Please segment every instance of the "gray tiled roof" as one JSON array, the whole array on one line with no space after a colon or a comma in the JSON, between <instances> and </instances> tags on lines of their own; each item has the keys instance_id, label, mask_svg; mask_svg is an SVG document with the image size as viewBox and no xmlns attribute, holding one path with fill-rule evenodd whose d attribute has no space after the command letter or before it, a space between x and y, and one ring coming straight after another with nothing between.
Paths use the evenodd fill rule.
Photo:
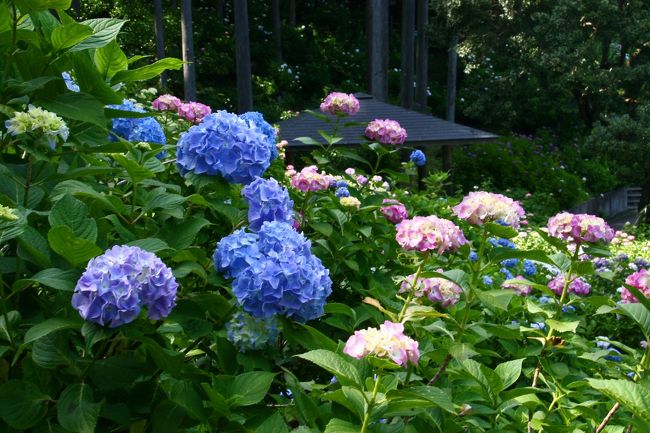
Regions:
<instances>
[{"instance_id":1,"label":"gray tiled roof","mask_svg":"<svg viewBox=\"0 0 650 433\"><path fill-rule=\"evenodd\" d=\"M407 130L408 138L405 145L417 146L458 145L494 141L498 136L494 134L444 120L428 115L379 101L366 94L357 94L360 104L360 111L354 116L347 118L343 121L362 122L364 126L353 126L342 129L341 134L343 138L339 145L353 146L362 143L365 124L374 119L385 119L389 118L397 121ZM332 132L330 126L308 113L301 113L297 116L280 122L280 138L288 141L290 147L310 147L298 141L294 141L298 137L309 137L325 143L324 139L318 134L317 130L323 130L328 133Z\"/></svg>"}]
</instances>

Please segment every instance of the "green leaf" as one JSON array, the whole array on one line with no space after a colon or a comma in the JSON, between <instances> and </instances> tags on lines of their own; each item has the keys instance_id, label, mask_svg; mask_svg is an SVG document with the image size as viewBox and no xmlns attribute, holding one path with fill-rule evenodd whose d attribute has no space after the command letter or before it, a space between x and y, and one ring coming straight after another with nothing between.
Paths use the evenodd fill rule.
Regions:
<instances>
[{"instance_id":1,"label":"green leaf","mask_svg":"<svg viewBox=\"0 0 650 433\"><path fill-rule=\"evenodd\" d=\"M497 395L503 387L503 382L499 376L493 371L487 367L471 359L467 359L459 362L465 370L481 387L485 396L493 403L495 403L497 399Z\"/></svg>"},{"instance_id":2,"label":"green leaf","mask_svg":"<svg viewBox=\"0 0 650 433\"><path fill-rule=\"evenodd\" d=\"M205 411L202 400L191 381L179 380L174 383L169 393L169 399L184 409L189 416L197 420L203 420L205 417Z\"/></svg>"},{"instance_id":3,"label":"green leaf","mask_svg":"<svg viewBox=\"0 0 650 433\"><path fill-rule=\"evenodd\" d=\"M230 402L231 406L247 406L259 403L264 398L270 387L276 374L269 372L256 371L242 374L235 376L230 386L229 393L232 396Z\"/></svg>"},{"instance_id":4,"label":"green leaf","mask_svg":"<svg viewBox=\"0 0 650 433\"><path fill-rule=\"evenodd\" d=\"M126 156L119 154L113 154L112 157L116 162L126 170L130 178L132 183L138 183L143 180L148 179L155 177L154 173L144 167L137 162L131 159Z\"/></svg>"},{"instance_id":5,"label":"green leaf","mask_svg":"<svg viewBox=\"0 0 650 433\"><path fill-rule=\"evenodd\" d=\"M68 353L69 349L68 345L68 341L66 337L60 333L52 333L35 341L32 347L31 357L35 364L46 369L53 369L71 364Z\"/></svg>"},{"instance_id":6,"label":"green leaf","mask_svg":"<svg viewBox=\"0 0 650 433\"><path fill-rule=\"evenodd\" d=\"M0 416L9 426L20 431L28 429L36 425L47 412L46 404L52 398L42 393L33 383L16 380L10 380L0 386Z\"/></svg>"},{"instance_id":7,"label":"green leaf","mask_svg":"<svg viewBox=\"0 0 650 433\"><path fill-rule=\"evenodd\" d=\"M14 0L14 2L19 9L23 13L31 13L39 11L44 11L49 9L64 10L68 9L71 4L71 0Z\"/></svg>"},{"instance_id":8,"label":"green leaf","mask_svg":"<svg viewBox=\"0 0 650 433\"><path fill-rule=\"evenodd\" d=\"M111 42L103 47L96 49L94 55L94 61L95 65L105 80L113 77L117 72L128 69L127 57L121 49L116 40L112 40Z\"/></svg>"},{"instance_id":9,"label":"green leaf","mask_svg":"<svg viewBox=\"0 0 650 433\"><path fill-rule=\"evenodd\" d=\"M637 303L630 303L626 304L619 304L618 309L637 323L646 337L650 337L650 311L645 307L641 304Z\"/></svg>"},{"instance_id":10,"label":"green leaf","mask_svg":"<svg viewBox=\"0 0 650 433\"><path fill-rule=\"evenodd\" d=\"M71 195L67 193L59 200L53 206L48 219L51 227L64 226L69 227L75 236L89 241L93 243L97 240L97 224L95 220L87 217L88 212L85 204Z\"/></svg>"},{"instance_id":11,"label":"green leaf","mask_svg":"<svg viewBox=\"0 0 650 433\"><path fill-rule=\"evenodd\" d=\"M82 238L76 237L70 228L66 226L58 226L49 230L48 235L48 241L52 249L67 260L74 266L78 266L87 263L90 259L102 254L102 250L92 242Z\"/></svg>"},{"instance_id":12,"label":"green leaf","mask_svg":"<svg viewBox=\"0 0 650 433\"><path fill-rule=\"evenodd\" d=\"M358 370L355 366L340 355L333 352L321 349L317 349L306 353L296 356L307 360L319 366L336 376L339 382L343 384L347 382L355 385L360 388L362 387L362 380Z\"/></svg>"},{"instance_id":13,"label":"green leaf","mask_svg":"<svg viewBox=\"0 0 650 433\"><path fill-rule=\"evenodd\" d=\"M73 46L89 38L93 33L93 29L90 27L73 21L64 25L55 28L52 33L51 40L54 50L59 51Z\"/></svg>"},{"instance_id":14,"label":"green leaf","mask_svg":"<svg viewBox=\"0 0 650 433\"><path fill-rule=\"evenodd\" d=\"M82 92L91 94L103 104L122 104L123 97L110 87L103 76L92 61L90 56L85 52L70 53L73 66L74 77ZM105 143L107 135L105 125L101 125L103 130L103 134L95 132ZM104 108L104 116L109 109ZM96 140L97 144L103 141Z\"/></svg>"},{"instance_id":15,"label":"green leaf","mask_svg":"<svg viewBox=\"0 0 650 433\"><path fill-rule=\"evenodd\" d=\"M116 73L113 77L111 81L112 84L123 82L139 81L148 80L157 77L164 71L170 69L178 70L182 67L183 63L181 60L173 58L165 58L155 62L155 63L132 70L123 70Z\"/></svg>"},{"instance_id":16,"label":"green leaf","mask_svg":"<svg viewBox=\"0 0 650 433\"><path fill-rule=\"evenodd\" d=\"M67 180L58 184L51 193L50 198L53 201L57 201L64 195L69 193L75 196L88 197L97 200L102 206L104 208L117 213L121 213L125 210L118 198L117 201L111 200L112 196L108 196L93 189L92 185L76 180Z\"/></svg>"},{"instance_id":17,"label":"green leaf","mask_svg":"<svg viewBox=\"0 0 650 433\"><path fill-rule=\"evenodd\" d=\"M24 344L28 344L41 338L53 332L54 332L66 329L81 329L82 323L80 319L56 318L51 318L35 325L26 331L24 338Z\"/></svg>"},{"instance_id":18,"label":"green leaf","mask_svg":"<svg viewBox=\"0 0 650 433\"><path fill-rule=\"evenodd\" d=\"M91 27L94 30L92 36L81 43L72 48L71 51L79 51L91 48L100 48L110 43L117 35L126 21L126 20L111 18L100 18L96 19L92 19L81 22L81 24Z\"/></svg>"},{"instance_id":19,"label":"green leaf","mask_svg":"<svg viewBox=\"0 0 650 433\"><path fill-rule=\"evenodd\" d=\"M478 298L485 307L492 309L496 309L504 311L508 311L508 306L510 302L515 295L514 291L508 290L491 290L487 291L479 290L474 290Z\"/></svg>"},{"instance_id":20,"label":"green leaf","mask_svg":"<svg viewBox=\"0 0 650 433\"><path fill-rule=\"evenodd\" d=\"M67 292L73 292L76 284L80 276L79 272L74 270L64 270L56 268L48 268L41 271L29 278L18 280L12 286L13 290L21 290L31 284L36 283L59 290Z\"/></svg>"},{"instance_id":21,"label":"green leaf","mask_svg":"<svg viewBox=\"0 0 650 433\"><path fill-rule=\"evenodd\" d=\"M333 232L333 228L331 224L323 222L314 222L309 225L316 231L322 234L326 237L327 237L331 236Z\"/></svg>"},{"instance_id":22,"label":"green leaf","mask_svg":"<svg viewBox=\"0 0 650 433\"><path fill-rule=\"evenodd\" d=\"M51 267L51 252L47 242L39 232L31 226L27 226L24 231L17 239L21 249L24 249L29 255L28 259L43 268Z\"/></svg>"},{"instance_id":23,"label":"green leaf","mask_svg":"<svg viewBox=\"0 0 650 433\"><path fill-rule=\"evenodd\" d=\"M323 145L319 142L309 137L298 137L294 139L294 141L298 141L304 144L309 145L317 146L321 146Z\"/></svg>"},{"instance_id":24,"label":"green leaf","mask_svg":"<svg viewBox=\"0 0 650 433\"><path fill-rule=\"evenodd\" d=\"M101 403L94 403L91 386L81 383L69 385L62 393L57 404L57 418L61 426L72 432L79 433L94 433L95 427L100 413Z\"/></svg>"},{"instance_id":25,"label":"green leaf","mask_svg":"<svg viewBox=\"0 0 650 433\"><path fill-rule=\"evenodd\" d=\"M510 239L516 237L518 234L517 230L513 228L508 226L504 226L496 223L488 222L484 226L488 233L500 238Z\"/></svg>"},{"instance_id":26,"label":"green leaf","mask_svg":"<svg viewBox=\"0 0 650 433\"><path fill-rule=\"evenodd\" d=\"M549 319L545 322L551 327L559 332L570 332L575 333L576 330L580 323L580 321L565 322L559 321L553 319Z\"/></svg>"},{"instance_id":27,"label":"green leaf","mask_svg":"<svg viewBox=\"0 0 650 433\"><path fill-rule=\"evenodd\" d=\"M167 243L160 239L156 238L145 238L143 239L139 239L128 243L127 245L132 246L136 246L142 249L153 253L157 253L160 251L167 250L171 249Z\"/></svg>"},{"instance_id":28,"label":"green leaf","mask_svg":"<svg viewBox=\"0 0 650 433\"><path fill-rule=\"evenodd\" d=\"M275 413L264 421L255 431L255 433L290 433L287 426L282 416L279 412L275 412Z\"/></svg>"},{"instance_id":29,"label":"green leaf","mask_svg":"<svg viewBox=\"0 0 650 433\"><path fill-rule=\"evenodd\" d=\"M517 381L521 374L522 364L525 359L519 359L515 360L509 361L499 364L495 369L495 372L501 379L503 383L502 390L506 389L512 385Z\"/></svg>"},{"instance_id":30,"label":"green leaf","mask_svg":"<svg viewBox=\"0 0 650 433\"><path fill-rule=\"evenodd\" d=\"M209 220L199 217L192 217L178 224L169 224L159 233L159 237L166 241L169 246L177 250L181 250L190 246L201 229L210 224Z\"/></svg>"},{"instance_id":31,"label":"green leaf","mask_svg":"<svg viewBox=\"0 0 650 433\"><path fill-rule=\"evenodd\" d=\"M169 400L163 400L154 410L152 417L152 423L153 433L174 433L181 431L180 427L184 419L185 411L180 406Z\"/></svg>"},{"instance_id":32,"label":"green leaf","mask_svg":"<svg viewBox=\"0 0 650 433\"><path fill-rule=\"evenodd\" d=\"M359 433L361 429L348 422L333 417L327 425L323 433Z\"/></svg>"},{"instance_id":33,"label":"green leaf","mask_svg":"<svg viewBox=\"0 0 650 433\"><path fill-rule=\"evenodd\" d=\"M389 398L402 395L408 397L418 397L418 398L430 401L434 405L450 413L457 413L454 404L449 395L440 389L432 386L414 386L401 390L391 391L387 394Z\"/></svg>"},{"instance_id":34,"label":"green leaf","mask_svg":"<svg viewBox=\"0 0 650 433\"><path fill-rule=\"evenodd\" d=\"M646 383L635 383L628 380L613 379L607 380L603 380L588 378L588 384L597 390L628 408L633 414L646 422L650 422L650 389Z\"/></svg>"},{"instance_id":35,"label":"green leaf","mask_svg":"<svg viewBox=\"0 0 650 433\"><path fill-rule=\"evenodd\" d=\"M107 127L107 120L104 116L104 105L94 97L86 93L80 92L68 92L58 95L51 99L39 101L44 108L66 118L90 123L105 128Z\"/></svg>"}]
</instances>

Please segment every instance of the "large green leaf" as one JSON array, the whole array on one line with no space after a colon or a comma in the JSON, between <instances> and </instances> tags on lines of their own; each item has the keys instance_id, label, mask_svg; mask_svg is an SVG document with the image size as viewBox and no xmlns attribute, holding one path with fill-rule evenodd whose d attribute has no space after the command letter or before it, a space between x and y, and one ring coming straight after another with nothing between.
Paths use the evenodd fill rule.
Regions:
<instances>
[{"instance_id":1,"label":"large green leaf","mask_svg":"<svg viewBox=\"0 0 650 433\"><path fill-rule=\"evenodd\" d=\"M287 426L282 416L279 412L275 412L275 413L264 421L255 431L255 433L290 433Z\"/></svg>"},{"instance_id":2,"label":"large green leaf","mask_svg":"<svg viewBox=\"0 0 650 433\"><path fill-rule=\"evenodd\" d=\"M639 303L630 303L628 304L619 304L618 309L622 311L626 315L634 320L640 327L645 336L648 337L650 336L650 311L643 305Z\"/></svg>"},{"instance_id":3,"label":"large green leaf","mask_svg":"<svg viewBox=\"0 0 650 433\"><path fill-rule=\"evenodd\" d=\"M515 295L514 291L508 290L491 290L487 291L479 290L474 290L478 298L485 307L492 309L496 309L504 311L508 311L508 306L510 302Z\"/></svg>"},{"instance_id":4,"label":"large green leaf","mask_svg":"<svg viewBox=\"0 0 650 433\"><path fill-rule=\"evenodd\" d=\"M55 318L51 318L35 325L26 331L24 338L24 344L27 344L37 340L53 332L54 332L66 329L81 329L82 323L81 319Z\"/></svg>"},{"instance_id":5,"label":"large green leaf","mask_svg":"<svg viewBox=\"0 0 650 433\"><path fill-rule=\"evenodd\" d=\"M597 390L628 408L632 413L646 422L650 422L650 388L647 384L637 383L627 380L614 379L604 380L588 378L587 380L590 385Z\"/></svg>"},{"instance_id":6,"label":"large green leaf","mask_svg":"<svg viewBox=\"0 0 650 433\"><path fill-rule=\"evenodd\" d=\"M14 0L14 2L20 11L24 13L31 13L39 11L44 11L50 9L65 10L69 8L71 4L71 0Z\"/></svg>"},{"instance_id":7,"label":"large green leaf","mask_svg":"<svg viewBox=\"0 0 650 433\"><path fill-rule=\"evenodd\" d=\"M97 239L97 224L94 219L87 217L88 212L85 204L81 201L75 198L71 194L66 194L58 201L53 206L48 219L51 227L66 226L70 228L75 236L89 241L94 243Z\"/></svg>"},{"instance_id":8,"label":"large green leaf","mask_svg":"<svg viewBox=\"0 0 650 433\"><path fill-rule=\"evenodd\" d=\"M73 21L65 24L54 29L51 35L51 41L54 49L57 51L69 48L89 38L93 33L92 27L77 23Z\"/></svg>"},{"instance_id":9,"label":"large green leaf","mask_svg":"<svg viewBox=\"0 0 650 433\"><path fill-rule=\"evenodd\" d=\"M0 416L9 426L20 431L28 429L36 425L47 412L46 403L52 398L42 393L33 383L16 380L12 380L0 385Z\"/></svg>"},{"instance_id":10,"label":"large green leaf","mask_svg":"<svg viewBox=\"0 0 650 433\"><path fill-rule=\"evenodd\" d=\"M467 359L460 362L460 363L467 373L480 385L484 395L493 403L496 403L497 399L497 395L503 388L504 383L496 373L487 367L471 359Z\"/></svg>"},{"instance_id":11,"label":"large green leaf","mask_svg":"<svg viewBox=\"0 0 650 433\"><path fill-rule=\"evenodd\" d=\"M111 81L114 84L122 82L141 81L151 79L157 77L164 71L169 69L173 69L177 70L181 68L183 64L181 60L173 58L165 58L154 62L156 63L131 70L123 70L116 73L113 77Z\"/></svg>"},{"instance_id":12,"label":"large green leaf","mask_svg":"<svg viewBox=\"0 0 650 433\"><path fill-rule=\"evenodd\" d=\"M124 98L114 90L106 81L103 75L96 67L87 52L75 52L70 54L73 66L74 77L82 92L90 94L96 98L103 104L121 104ZM100 135L105 143L108 132L104 131L104 133ZM106 109L104 109L104 115L106 116ZM102 129L106 130L105 125L101 125L105 128Z\"/></svg>"},{"instance_id":13,"label":"large green leaf","mask_svg":"<svg viewBox=\"0 0 650 433\"><path fill-rule=\"evenodd\" d=\"M180 380L175 381L169 392L169 399L184 409L189 416L197 420L203 420L205 417L205 411L202 400L196 389L191 381Z\"/></svg>"},{"instance_id":14,"label":"large green leaf","mask_svg":"<svg viewBox=\"0 0 650 433\"><path fill-rule=\"evenodd\" d=\"M452 401L449 395L440 389L432 386L416 386L400 390L388 391L387 398L392 401L399 400L410 401L419 407L438 407L450 413L455 413L456 410ZM393 404L389 407L389 411L398 409L401 406Z\"/></svg>"},{"instance_id":15,"label":"large green leaf","mask_svg":"<svg viewBox=\"0 0 650 433\"><path fill-rule=\"evenodd\" d=\"M501 379L503 383L502 390L505 390L516 382L521 374L522 364L525 359L515 359L517 360L508 361L500 364L495 368L495 372Z\"/></svg>"},{"instance_id":16,"label":"large green leaf","mask_svg":"<svg viewBox=\"0 0 650 433\"><path fill-rule=\"evenodd\" d=\"M181 250L190 246L202 228L211 224L207 219L199 217L193 217L177 224L169 224L163 229L159 235L169 246L177 250Z\"/></svg>"},{"instance_id":17,"label":"large green leaf","mask_svg":"<svg viewBox=\"0 0 650 433\"><path fill-rule=\"evenodd\" d=\"M12 287L13 290L21 290L31 284L36 283L59 290L69 292L74 291L75 286L80 276L79 272L74 270L64 270L56 268L47 268L28 278L19 280L14 283Z\"/></svg>"},{"instance_id":18,"label":"large green leaf","mask_svg":"<svg viewBox=\"0 0 650 433\"><path fill-rule=\"evenodd\" d=\"M548 319L546 322L550 327L560 332L568 332L575 333L576 330L580 323L580 321L563 322L552 319Z\"/></svg>"},{"instance_id":19,"label":"large green leaf","mask_svg":"<svg viewBox=\"0 0 650 433\"><path fill-rule=\"evenodd\" d=\"M115 39L110 42L110 43L103 47L96 49L94 55L94 61L95 65L105 80L113 77L119 71L127 69L128 65L126 56Z\"/></svg>"},{"instance_id":20,"label":"large green leaf","mask_svg":"<svg viewBox=\"0 0 650 433\"><path fill-rule=\"evenodd\" d=\"M79 433L94 433L96 424L100 413L101 403L95 403L93 397L92 390L89 385L76 383L70 385L62 392L57 405L57 418L61 426L72 432Z\"/></svg>"},{"instance_id":21,"label":"large green leaf","mask_svg":"<svg viewBox=\"0 0 650 433\"><path fill-rule=\"evenodd\" d=\"M58 226L49 230L48 235L48 241L52 249L67 260L74 266L86 264L90 259L102 254L103 251L94 243L82 238L76 237L70 228L66 226Z\"/></svg>"},{"instance_id":22,"label":"large green leaf","mask_svg":"<svg viewBox=\"0 0 650 433\"><path fill-rule=\"evenodd\" d=\"M348 382L355 385L360 388L362 387L362 381L359 372L355 366L340 355L333 352L321 349L317 349L297 356L313 363L328 371L337 377L338 381L342 383Z\"/></svg>"},{"instance_id":23,"label":"large green leaf","mask_svg":"<svg viewBox=\"0 0 650 433\"><path fill-rule=\"evenodd\" d=\"M176 433L181 430L180 427L184 419L185 411L184 409L175 403L169 400L163 400L155 409L152 415L152 423L153 433Z\"/></svg>"},{"instance_id":24,"label":"large green leaf","mask_svg":"<svg viewBox=\"0 0 650 433\"><path fill-rule=\"evenodd\" d=\"M90 123L101 127L106 128L107 124L107 120L104 115L104 104L91 95L81 92L67 92L58 95L51 99L40 101L39 102L44 108L66 118Z\"/></svg>"},{"instance_id":25,"label":"large green leaf","mask_svg":"<svg viewBox=\"0 0 650 433\"><path fill-rule=\"evenodd\" d=\"M264 398L270 387L276 374L269 372L264 372L258 371L245 373L235 376L229 388L229 395L232 396L229 402L231 406L248 406L258 403Z\"/></svg>"},{"instance_id":26,"label":"large green leaf","mask_svg":"<svg viewBox=\"0 0 650 433\"><path fill-rule=\"evenodd\" d=\"M323 433L360 433L360 428L346 421L341 420L333 417L327 425Z\"/></svg>"},{"instance_id":27,"label":"large green leaf","mask_svg":"<svg viewBox=\"0 0 650 433\"><path fill-rule=\"evenodd\" d=\"M80 23L88 26L93 29L93 35L89 38L71 49L71 51L79 51L91 48L100 48L108 44L115 39L122 27L127 22L124 20L113 18L98 18L84 21Z\"/></svg>"},{"instance_id":28,"label":"large green leaf","mask_svg":"<svg viewBox=\"0 0 650 433\"><path fill-rule=\"evenodd\" d=\"M126 170L133 183L137 183L145 179L153 178L155 174L141 165L136 161L126 156L119 154L111 155L115 161Z\"/></svg>"}]
</instances>

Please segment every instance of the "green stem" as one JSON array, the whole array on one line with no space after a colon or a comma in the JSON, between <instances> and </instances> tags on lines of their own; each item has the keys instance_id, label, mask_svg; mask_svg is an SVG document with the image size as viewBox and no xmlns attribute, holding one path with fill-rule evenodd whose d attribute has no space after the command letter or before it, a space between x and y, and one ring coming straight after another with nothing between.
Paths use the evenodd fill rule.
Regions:
<instances>
[{"instance_id":1,"label":"green stem","mask_svg":"<svg viewBox=\"0 0 650 433\"><path fill-rule=\"evenodd\" d=\"M0 302L2 305L2 313L5 324L8 339L11 347L13 345L13 340L11 334L11 326L8 315L7 302L9 301L5 297L4 285L4 281L0 273Z\"/></svg>"},{"instance_id":2,"label":"green stem","mask_svg":"<svg viewBox=\"0 0 650 433\"><path fill-rule=\"evenodd\" d=\"M378 386L381 379L381 375L377 375L377 378L374 385L370 401L368 402L367 409L365 413L360 433L366 433L367 431L370 418L370 414L375 402L378 391Z\"/></svg>"},{"instance_id":3,"label":"green stem","mask_svg":"<svg viewBox=\"0 0 650 433\"><path fill-rule=\"evenodd\" d=\"M29 193L31 185L31 181L33 161L31 156L29 156L27 164L25 184L24 185L24 194L23 205L26 209L28 205Z\"/></svg>"},{"instance_id":4,"label":"green stem","mask_svg":"<svg viewBox=\"0 0 650 433\"><path fill-rule=\"evenodd\" d=\"M406 300L397 318L397 322L400 323L404 320L406 313L407 309L413 298L415 293L419 278L424 268L425 263L429 253L425 253L425 255L420 263L416 272L413 280Z\"/></svg>"}]
</instances>

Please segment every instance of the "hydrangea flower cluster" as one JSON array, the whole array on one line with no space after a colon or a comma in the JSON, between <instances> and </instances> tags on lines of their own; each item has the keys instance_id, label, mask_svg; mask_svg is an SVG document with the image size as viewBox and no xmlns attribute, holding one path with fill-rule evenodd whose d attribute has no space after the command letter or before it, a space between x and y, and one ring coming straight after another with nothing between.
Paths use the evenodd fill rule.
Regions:
<instances>
[{"instance_id":1,"label":"hydrangea flower cluster","mask_svg":"<svg viewBox=\"0 0 650 433\"><path fill-rule=\"evenodd\" d=\"M234 279L232 287L233 293L245 311L257 318L267 318L277 314L302 322L314 319L323 314L326 298L330 295L332 282L328 271L310 250L311 244L303 235L295 231L291 225L278 221L264 222L257 234L249 234L242 229L222 239L218 244L214 254L215 267Z\"/></svg>"},{"instance_id":2,"label":"hydrangea flower cluster","mask_svg":"<svg viewBox=\"0 0 650 433\"><path fill-rule=\"evenodd\" d=\"M271 151L268 146L266 136L257 129L236 115L225 111L219 111L216 113L207 115L200 124L192 126L189 130L180 137L177 150L177 165L182 176L190 172L197 174L220 175L230 182L247 184L257 177L262 175L270 165Z\"/></svg>"},{"instance_id":3,"label":"hydrangea flower cluster","mask_svg":"<svg viewBox=\"0 0 650 433\"><path fill-rule=\"evenodd\" d=\"M568 284L567 293L573 293L580 296L585 296L590 293L591 285L587 283L584 279L580 278L576 278ZM565 279L563 275L559 274L548 283L548 288L552 290L557 296L561 296L562 294L565 283Z\"/></svg>"},{"instance_id":4,"label":"hydrangea flower cluster","mask_svg":"<svg viewBox=\"0 0 650 433\"><path fill-rule=\"evenodd\" d=\"M650 298L650 272L646 269L642 269L628 276L624 282L628 285L637 288L640 292L648 298ZM640 302L636 298L627 288L624 287L620 290L623 303L636 303Z\"/></svg>"},{"instance_id":5,"label":"hydrangea flower cluster","mask_svg":"<svg viewBox=\"0 0 650 433\"><path fill-rule=\"evenodd\" d=\"M405 366L410 362L417 365L420 356L418 342L405 335L403 324L386 321L378 328L370 328L363 330L355 331L354 335L350 336L345 345L343 352L354 358L361 359L369 355L375 356L379 358L387 358L401 366Z\"/></svg>"},{"instance_id":6,"label":"hydrangea flower cluster","mask_svg":"<svg viewBox=\"0 0 650 433\"><path fill-rule=\"evenodd\" d=\"M406 131L397 121L389 119L375 119L368 124L365 130L365 136L371 140L373 140L383 144L390 144L394 145L403 144L408 136Z\"/></svg>"},{"instance_id":7,"label":"hydrangea flower cluster","mask_svg":"<svg viewBox=\"0 0 650 433\"><path fill-rule=\"evenodd\" d=\"M393 199L383 199L383 205L380 209L380 211L389 222L396 224L401 222L409 217L408 212L406 208L402 203L397 200Z\"/></svg>"},{"instance_id":8,"label":"hydrangea flower cluster","mask_svg":"<svg viewBox=\"0 0 650 433\"><path fill-rule=\"evenodd\" d=\"M601 241L608 243L614 238L615 232L602 218L586 214L574 214L566 212L562 212L550 218L547 225L549 235L565 241L573 242L577 244L584 243L593 243Z\"/></svg>"},{"instance_id":9,"label":"hydrangea flower cluster","mask_svg":"<svg viewBox=\"0 0 650 433\"><path fill-rule=\"evenodd\" d=\"M443 308L447 308L455 304L459 301L462 290L458 285L446 279L437 277L427 278L418 278L417 283L413 289L415 274L411 274L404 279L400 286L399 292L403 293L408 292L414 289L414 297L419 298L426 297L431 301L435 303L439 303Z\"/></svg>"},{"instance_id":10,"label":"hydrangea flower cluster","mask_svg":"<svg viewBox=\"0 0 650 433\"><path fill-rule=\"evenodd\" d=\"M340 204L345 207L360 209L361 203L356 197L350 196L346 196L348 197L341 197L340 200Z\"/></svg>"},{"instance_id":11,"label":"hydrangea flower cluster","mask_svg":"<svg viewBox=\"0 0 650 433\"><path fill-rule=\"evenodd\" d=\"M422 217L418 216L411 219L405 219L396 226L397 233L396 240L404 249L422 251L437 250L438 255L450 250L456 251L461 246L468 243L461 229L452 222L448 220L432 216Z\"/></svg>"},{"instance_id":12,"label":"hydrangea flower cluster","mask_svg":"<svg viewBox=\"0 0 650 433\"><path fill-rule=\"evenodd\" d=\"M8 133L14 136L30 132L37 134L43 134L47 140L51 148L54 149L56 145L56 140L58 136L63 142L67 141L69 134L69 130L64 120L60 117L53 113L34 106L30 104L27 112L15 112L12 118L5 121L5 126Z\"/></svg>"},{"instance_id":13,"label":"hydrangea flower cluster","mask_svg":"<svg viewBox=\"0 0 650 433\"><path fill-rule=\"evenodd\" d=\"M227 339L236 347L243 352L254 350L260 350L270 346L276 341L280 331L278 318L274 316L267 318L257 318L239 310L233 316L230 321L226 323Z\"/></svg>"},{"instance_id":14,"label":"hydrangea flower cluster","mask_svg":"<svg viewBox=\"0 0 650 433\"><path fill-rule=\"evenodd\" d=\"M162 127L153 117L147 117L143 118L118 118L112 119L112 134L108 137L112 141L118 141L118 137L135 143L140 142L146 142L160 144L166 144L166 137ZM144 113L147 112L126 98L121 105L108 105L109 108L126 111Z\"/></svg>"},{"instance_id":15,"label":"hydrangea flower cluster","mask_svg":"<svg viewBox=\"0 0 650 433\"><path fill-rule=\"evenodd\" d=\"M61 73L61 74L67 89L74 92L80 92L80 87L79 87L71 76L69 72L64 72Z\"/></svg>"},{"instance_id":16,"label":"hydrangea flower cluster","mask_svg":"<svg viewBox=\"0 0 650 433\"><path fill-rule=\"evenodd\" d=\"M339 187L336 189L335 196L339 198L348 197L350 196L350 192L349 192L348 188L344 187Z\"/></svg>"},{"instance_id":17,"label":"hydrangea flower cluster","mask_svg":"<svg viewBox=\"0 0 650 433\"><path fill-rule=\"evenodd\" d=\"M525 212L519 203L503 195L482 191L471 192L457 205L453 209L454 214L460 218L467 220L470 224L477 225L481 225L487 222L498 222L518 229L521 220L525 217Z\"/></svg>"},{"instance_id":18,"label":"hydrangea flower cluster","mask_svg":"<svg viewBox=\"0 0 650 433\"><path fill-rule=\"evenodd\" d=\"M168 316L175 305L178 285L170 269L154 254L133 246L114 246L102 255L90 260L85 271L77 282L72 299L72 305L85 320L113 328L129 323L137 318L143 306L147 308L147 314L150 319L159 320Z\"/></svg>"},{"instance_id":19,"label":"hydrangea flower cluster","mask_svg":"<svg viewBox=\"0 0 650 433\"><path fill-rule=\"evenodd\" d=\"M177 114L182 102L178 97L168 94L164 94L152 101L152 108L157 111L166 111L177 112Z\"/></svg>"},{"instance_id":20,"label":"hydrangea flower cluster","mask_svg":"<svg viewBox=\"0 0 650 433\"><path fill-rule=\"evenodd\" d=\"M242 189L242 193L248 204L248 218L250 230L257 232L265 221L280 221L292 225L294 221L293 210L294 203L290 198L288 190L282 186L274 179L264 179L258 177L251 183Z\"/></svg>"},{"instance_id":21,"label":"hydrangea flower cluster","mask_svg":"<svg viewBox=\"0 0 650 433\"><path fill-rule=\"evenodd\" d=\"M529 296L532 291L532 286L523 284L518 284L513 282L509 283L505 282L500 286L504 289L513 289L517 295L522 296ZM514 278L520 280L525 280L524 276L519 275Z\"/></svg>"},{"instance_id":22,"label":"hydrangea flower cluster","mask_svg":"<svg viewBox=\"0 0 650 433\"><path fill-rule=\"evenodd\" d=\"M416 150L415 150L411 153L409 158L411 162L413 162L416 166L420 167L425 165L426 163L426 157L423 151L422 151L418 149Z\"/></svg>"},{"instance_id":23,"label":"hydrangea flower cluster","mask_svg":"<svg viewBox=\"0 0 650 433\"><path fill-rule=\"evenodd\" d=\"M291 178L290 182L293 187L304 193L309 191L314 192L327 189L335 183L335 179L331 176L322 171L319 174L317 166L313 165L302 168L301 172L296 172L293 169L293 173L289 173Z\"/></svg>"},{"instance_id":24,"label":"hydrangea flower cluster","mask_svg":"<svg viewBox=\"0 0 650 433\"><path fill-rule=\"evenodd\" d=\"M348 94L339 92L332 92L323 101L320 106L321 111L332 115L349 116L357 114L360 108L360 104L356 97L352 94Z\"/></svg>"},{"instance_id":25,"label":"hydrangea flower cluster","mask_svg":"<svg viewBox=\"0 0 650 433\"><path fill-rule=\"evenodd\" d=\"M247 112L240 115L239 117L250 123L259 129L264 134L267 139L267 145L271 151L271 161L278 157L279 153L278 147L276 146L277 136L277 132L275 128L265 120L262 114L258 112Z\"/></svg>"},{"instance_id":26,"label":"hydrangea flower cluster","mask_svg":"<svg viewBox=\"0 0 650 433\"><path fill-rule=\"evenodd\" d=\"M198 124L202 122L206 116L207 116L213 112L210 107L204 104L197 102L189 102L180 104L177 111L178 116L192 123Z\"/></svg>"}]
</instances>

